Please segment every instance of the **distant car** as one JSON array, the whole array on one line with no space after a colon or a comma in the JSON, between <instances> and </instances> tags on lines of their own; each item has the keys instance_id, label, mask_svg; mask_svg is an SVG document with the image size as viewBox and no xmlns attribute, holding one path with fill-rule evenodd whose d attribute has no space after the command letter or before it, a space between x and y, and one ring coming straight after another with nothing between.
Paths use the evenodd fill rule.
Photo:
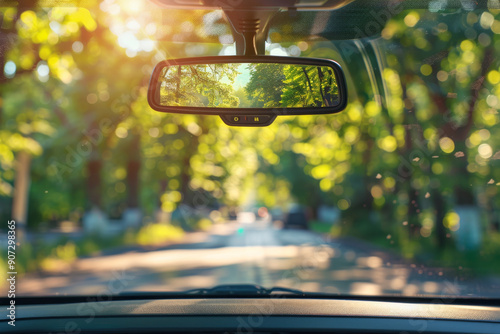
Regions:
<instances>
[{"instance_id":1,"label":"distant car","mask_svg":"<svg viewBox=\"0 0 500 334\"><path fill-rule=\"evenodd\" d=\"M234 208L230 208L228 211L228 220L232 221L237 220L238 214L236 209Z\"/></svg>"},{"instance_id":2,"label":"distant car","mask_svg":"<svg viewBox=\"0 0 500 334\"><path fill-rule=\"evenodd\" d=\"M286 229L308 229L308 220L306 212L304 208L298 207L290 210L285 216L285 218L283 222L283 228Z\"/></svg>"},{"instance_id":3,"label":"distant car","mask_svg":"<svg viewBox=\"0 0 500 334\"><path fill-rule=\"evenodd\" d=\"M273 221L283 221L284 219L284 213L282 209L278 207L277 207L270 209L270 214L272 218Z\"/></svg>"}]
</instances>

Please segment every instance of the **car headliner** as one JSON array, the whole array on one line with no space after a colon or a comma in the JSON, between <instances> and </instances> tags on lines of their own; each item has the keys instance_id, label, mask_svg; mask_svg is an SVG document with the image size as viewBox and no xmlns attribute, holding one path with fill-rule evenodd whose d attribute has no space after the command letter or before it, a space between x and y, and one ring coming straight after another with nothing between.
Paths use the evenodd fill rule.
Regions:
<instances>
[{"instance_id":1,"label":"car headliner","mask_svg":"<svg viewBox=\"0 0 500 334\"><path fill-rule=\"evenodd\" d=\"M470 0L451 0L447 1L431 0L354 0L335 9L323 10L309 10L305 11L297 10L281 10L275 15L270 24L270 42L290 42L320 40L347 40L365 38L374 38L378 37L386 22L393 16L405 10L414 9L427 9L442 12L455 12L459 10L479 10L496 6L500 7L500 2L488 4L487 0L474 1ZM184 2L175 0L153 0L155 5L163 7L179 7L179 3ZM252 8L252 3L259 4L263 1L256 0L240 1L247 8ZM194 35L189 37L186 42L204 42ZM192 6L189 10L202 8L208 11L207 6L201 4ZM231 9L235 8L234 1L218 1L217 4L232 3ZM229 31L229 22L222 20L217 24L224 24ZM273 32L280 32L279 41L274 37ZM261 7L251 10L262 11ZM211 3L210 0L203 3ZM220 7L212 7L215 9Z\"/></svg>"}]
</instances>

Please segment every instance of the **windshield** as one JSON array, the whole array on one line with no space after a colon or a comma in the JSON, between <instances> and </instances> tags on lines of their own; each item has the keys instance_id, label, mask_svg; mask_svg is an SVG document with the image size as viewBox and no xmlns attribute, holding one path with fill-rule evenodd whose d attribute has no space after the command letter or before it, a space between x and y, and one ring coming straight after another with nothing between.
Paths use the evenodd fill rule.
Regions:
<instances>
[{"instance_id":1,"label":"windshield","mask_svg":"<svg viewBox=\"0 0 500 334\"><path fill-rule=\"evenodd\" d=\"M450 9L437 0L414 10L395 3L369 11L348 40L342 34L342 25L332 12L300 12L275 21L266 44L266 54L334 59L341 64L346 76L349 98L346 110L334 115L280 116L268 127L229 127L219 117L157 113L147 103L148 81L155 65L164 59L237 54L231 30L220 10L164 10L150 2L105 0L79 3L35 1L17 5L9 2L0 9L0 290L3 297L14 287L17 296L115 294L131 291L180 291L226 284L256 284L269 288L277 286L311 292L357 295L500 297L500 148L499 144L500 72L500 10L493 8L477 8L469 1ZM270 95L280 101L273 88L247 78L254 90L233 86L233 103L252 106ZM289 98L300 98L301 87L291 87ZM304 33L303 21L310 22L309 33Z\"/></svg>"}]
</instances>

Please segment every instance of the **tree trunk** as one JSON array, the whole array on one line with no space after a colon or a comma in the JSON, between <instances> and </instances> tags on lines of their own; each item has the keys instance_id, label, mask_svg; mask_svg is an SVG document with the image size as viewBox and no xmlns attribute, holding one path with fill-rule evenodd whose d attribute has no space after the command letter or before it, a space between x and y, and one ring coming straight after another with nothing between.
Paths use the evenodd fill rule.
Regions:
<instances>
[{"instance_id":1,"label":"tree trunk","mask_svg":"<svg viewBox=\"0 0 500 334\"><path fill-rule=\"evenodd\" d=\"M26 231L27 218L28 202L30 181L30 177L31 155L25 151L17 152L15 170L15 179L13 199L12 210L12 218L16 221L17 231L17 239L22 242Z\"/></svg>"},{"instance_id":2,"label":"tree trunk","mask_svg":"<svg viewBox=\"0 0 500 334\"><path fill-rule=\"evenodd\" d=\"M140 137L137 135L133 135L132 141L130 145L129 152L129 160L127 164L127 207L130 208L138 208L139 204L139 176L141 164L140 161Z\"/></svg>"},{"instance_id":3,"label":"tree trunk","mask_svg":"<svg viewBox=\"0 0 500 334\"><path fill-rule=\"evenodd\" d=\"M181 72L181 67L179 64L177 70L176 83L175 98L175 102L179 104L181 102L179 101L180 95L180 89L182 70ZM161 105L161 102L160 103Z\"/></svg>"},{"instance_id":4,"label":"tree trunk","mask_svg":"<svg viewBox=\"0 0 500 334\"><path fill-rule=\"evenodd\" d=\"M182 160L182 164L180 177L182 198L182 203L194 207L198 204L195 203L195 194L189 183L191 179L191 170L190 159L194 154L198 146L199 141L199 137L192 134L186 131L186 132L190 137L184 153L184 156Z\"/></svg>"},{"instance_id":5,"label":"tree trunk","mask_svg":"<svg viewBox=\"0 0 500 334\"><path fill-rule=\"evenodd\" d=\"M101 178L100 171L101 173L102 164L100 160L94 159L89 160L87 164L87 171L88 175L87 182L87 191L89 203L91 208L94 207L101 209L102 205L101 196Z\"/></svg>"},{"instance_id":6,"label":"tree trunk","mask_svg":"<svg viewBox=\"0 0 500 334\"><path fill-rule=\"evenodd\" d=\"M366 212L370 212L373 207L373 198L371 194L371 188L372 184L371 177L368 173L368 167L371 161L372 157L372 152L374 144L374 140L364 131L362 135L362 140L367 143L367 147L362 154L362 159L364 168L363 173L363 183L366 190L364 193L364 198L362 206L362 210Z\"/></svg>"},{"instance_id":7,"label":"tree trunk","mask_svg":"<svg viewBox=\"0 0 500 334\"><path fill-rule=\"evenodd\" d=\"M410 238L414 238L420 236L420 224L418 218L418 199L417 192L412 185L412 180L413 172L411 169L404 173L408 177L404 177L408 186L408 196L409 200L408 207L408 214L409 236ZM411 165L411 156L413 148L412 127L408 125L415 123L418 124L416 119L414 119L414 113L406 107L404 109L405 114L404 119L404 123L409 126L406 130L405 139L405 149L404 156L407 162ZM407 75L402 83L402 95L404 100L408 100L406 82L411 82L408 75Z\"/></svg>"},{"instance_id":8,"label":"tree trunk","mask_svg":"<svg viewBox=\"0 0 500 334\"><path fill-rule=\"evenodd\" d=\"M442 250L446 245L446 231L444 227L443 222L445 214L445 205L443 197L439 190L440 189L435 189L432 196L435 209L435 220L436 236L438 247Z\"/></svg>"}]
</instances>

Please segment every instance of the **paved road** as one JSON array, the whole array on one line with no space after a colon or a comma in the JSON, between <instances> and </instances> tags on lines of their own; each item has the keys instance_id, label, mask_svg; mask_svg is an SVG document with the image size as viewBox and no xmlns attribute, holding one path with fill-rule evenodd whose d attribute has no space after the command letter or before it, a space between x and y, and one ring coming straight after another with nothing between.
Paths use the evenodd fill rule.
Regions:
<instances>
[{"instance_id":1,"label":"paved road","mask_svg":"<svg viewBox=\"0 0 500 334\"><path fill-rule=\"evenodd\" d=\"M405 261L395 255L356 240L344 239L330 241L311 231L275 229L271 224L258 222L251 224L230 223L216 226L209 232L190 233L182 242L151 250L141 248L114 250L96 257L78 259L72 267L62 273L47 275L30 275L17 281L19 295L113 294L129 291L173 291L227 284L247 283L258 284L266 287L281 286L310 291L365 295L393 294L462 295L477 293L477 284L460 280L453 272L435 268L425 268ZM488 292L500 295L499 288Z\"/></svg>"}]
</instances>

